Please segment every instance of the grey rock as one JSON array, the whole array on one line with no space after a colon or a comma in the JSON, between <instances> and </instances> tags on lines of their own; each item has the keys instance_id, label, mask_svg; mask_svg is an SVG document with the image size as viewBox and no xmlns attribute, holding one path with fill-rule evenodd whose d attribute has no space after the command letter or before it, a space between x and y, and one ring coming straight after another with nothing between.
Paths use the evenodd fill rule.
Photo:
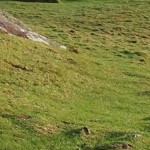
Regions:
<instances>
[{"instance_id":1,"label":"grey rock","mask_svg":"<svg viewBox=\"0 0 150 150\"><path fill-rule=\"evenodd\" d=\"M14 35L29 39L34 41L41 42L43 43L57 48L66 49L66 47L56 42L50 40L43 36L39 34L34 32L24 24L24 23L17 19L7 13L0 10L0 31L5 33Z\"/></svg>"}]
</instances>

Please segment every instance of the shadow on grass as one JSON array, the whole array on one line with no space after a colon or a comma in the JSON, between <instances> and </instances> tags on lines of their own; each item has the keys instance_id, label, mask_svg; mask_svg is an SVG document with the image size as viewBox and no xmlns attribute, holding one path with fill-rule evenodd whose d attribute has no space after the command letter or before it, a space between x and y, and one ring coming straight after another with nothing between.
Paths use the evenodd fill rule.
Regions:
<instances>
[{"instance_id":1,"label":"shadow on grass","mask_svg":"<svg viewBox=\"0 0 150 150\"><path fill-rule=\"evenodd\" d=\"M65 136L68 136L66 137L71 138L80 137L81 133L81 129L69 129L68 131L64 132Z\"/></svg>"},{"instance_id":2,"label":"shadow on grass","mask_svg":"<svg viewBox=\"0 0 150 150\"><path fill-rule=\"evenodd\" d=\"M126 147L130 147L130 143L129 145L128 142L132 141L134 137L133 134L134 133L126 132L113 131L111 132L106 133L103 139L103 140L98 141L94 149L95 150L108 150L123 149L124 147L128 148Z\"/></svg>"},{"instance_id":3,"label":"shadow on grass","mask_svg":"<svg viewBox=\"0 0 150 150\"><path fill-rule=\"evenodd\" d=\"M105 136L101 138L103 139L98 140L94 146L89 144L88 142L82 141L81 144L80 146L79 146L81 150L109 150L124 149L128 149L129 147L133 147L129 144L127 143L131 142L134 138L133 133L127 132L122 132L112 131L114 132L109 132L104 135ZM64 132L65 136L66 136L70 139L79 138L77 139L81 138L81 140L82 140L82 136L81 131L80 129L69 129L69 130Z\"/></svg>"},{"instance_id":4,"label":"shadow on grass","mask_svg":"<svg viewBox=\"0 0 150 150\"><path fill-rule=\"evenodd\" d=\"M138 96L146 96L150 97L150 91L145 91L138 93Z\"/></svg>"},{"instance_id":5,"label":"shadow on grass","mask_svg":"<svg viewBox=\"0 0 150 150\"><path fill-rule=\"evenodd\" d=\"M76 126L73 126L68 129L66 129L62 132L61 133L61 137L66 137L68 141L69 139L75 145L77 144L79 149L84 150L110 150L123 149L127 149L131 145L127 143L131 141L134 139L133 133L127 132L115 131L104 133L106 134L93 145L90 145L88 141L93 139L94 138L90 137L91 135L86 136L85 135L83 139L82 129ZM11 121L13 124L18 126L22 128L21 129L31 133L35 135L36 131L32 126L30 119L32 119L32 117L27 115L22 115L6 114L2 114L2 117L7 119ZM150 121L150 117L148 118L144 118L145 121ZM88 140L83 140L86 138Z\"/></svg>"},{"instance_id":6,"label":"shadow on grass","mask_svg":"<svg viewBox=\"0 0 150 150\"><path fill-rule=\"evenodd\" d=\"M28 115L22 115L18 116L13 114L2 114L2 117L7 119L13 123L15 125L19 126L24 130L31 132L34 132L32 133L37 132L31 127L31 123L29 121L32 117Z\"/></svg>"},{"instance_id":7,"label":"shadow on grass","mask_svg":"<svg viewBox=\"0 0 150 150\"><path fill-rule=\"evenodd\" d=\"M119 131L121 132L117 131L112 131L114 132L108 132L105 137L106 140L114 139L112 140L117 141L129 141L133 140L134 136L133 138L133 133L127 132L123 132Z\"/></svg>"},{"instance_id":8,"label":"shadow on grass","mask_svg":"<svg viewBox=\"0 0 150 150\"><path fill-rule=\"evenodd\" d=\"M144 129L146 132L150 132L150 117L147 117L142 120L145 122Z\"/></svg>"},{"instance_id":9,"label":"shadow on grass","mask_svg":"<svg viewBox=\"0 0 150 150\"><path fill-rule=\"evenodd\" d=\"M119 57L125 58L134 59L141 62L145 62L149 56L147 53L137 51L133 52L128 50L124 50L122 51L118 51L120 52L116 51L115 50L114 54Z\"/></svg>"}]
</instances>

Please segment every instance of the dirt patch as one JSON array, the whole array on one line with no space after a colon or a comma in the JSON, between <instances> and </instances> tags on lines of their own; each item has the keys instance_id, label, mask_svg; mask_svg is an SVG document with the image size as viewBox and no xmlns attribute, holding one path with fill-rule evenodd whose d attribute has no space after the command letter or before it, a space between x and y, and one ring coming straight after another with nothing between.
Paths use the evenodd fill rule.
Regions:
<instances>
[{"instance_id":1,"label":"dirt patch","mask_svg":"<svg viewBox=\"0 0 150 150\"><path fill-rule=\"evenodd\" d=\"M57 127L49 123L50 124L40 125L36 124L32 127L37 131L37 133L46 135L47 134L52 134L56 132L57 131Z\"/></svg>"}]
</instances>

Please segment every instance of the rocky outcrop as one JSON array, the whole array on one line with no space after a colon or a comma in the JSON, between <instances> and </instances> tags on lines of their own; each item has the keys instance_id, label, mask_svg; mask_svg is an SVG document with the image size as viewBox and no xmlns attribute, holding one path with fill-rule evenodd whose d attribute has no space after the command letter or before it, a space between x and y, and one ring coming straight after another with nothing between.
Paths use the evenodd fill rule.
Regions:
<instances>
[{"instance_id":1,"label":"rocky outcrop","mask_svg":"<svg viewBox=\"0 0 150 150\"><path fill-rule=\"evenodd\" d=\"M8 34L11 34L25 38L27 38L34 41L41 42L54 47L66 49L66 47L57 43L57 42L52 41L41 35L39 35L39 34L32 31L23 23L17 19L10 15L2 11L0 11L0 31Z\"/></svg>"}]
</instances>

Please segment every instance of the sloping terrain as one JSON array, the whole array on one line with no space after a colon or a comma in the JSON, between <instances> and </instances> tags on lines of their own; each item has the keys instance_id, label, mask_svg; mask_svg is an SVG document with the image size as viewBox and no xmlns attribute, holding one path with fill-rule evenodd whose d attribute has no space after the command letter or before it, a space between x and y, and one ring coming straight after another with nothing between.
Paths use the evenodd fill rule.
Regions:
<instances>
[{"instance_id":1,"label":"sloping terrain","mask_svg":"<svg viewBox=\"0 0 150 150\"><path fill-rule=\"evenodd\" d=\"M27 27L26 28L26 24L25 26L24 23L12 16L4 11L1 11L0 9L0 32L5 33L10 35L14 35L29 39L33 41L40 42L51 46L51 47L53 46L55 48L62 48L66 49L66 47L48 39L47 38L36 33L32 31Z\"/></svg>"},{"instance_id":2,"label":"sloping terrain","mask_svg":"<svg viewBox=\"0 0 150 150\"><path fill-rule=\"evenodd\" d=\"M46 45L34 42L27 39L0 33L0 97L1 101L0 114L0 149L15 150L78 150L92 150L111 149L120 148L118 143L123 142L131 145L132 149L139 150L148 150L150 147L150 57L150 43L149 39L150 35L150 14L150 5L149 1L118 1L113 0L109 1L67 2L56 4L29 3L5 1L0 1L0 8L6 11L27 24L30 28L47 37L68 46L68 50L59 49L55 49ZM89 134L80 129L85 126L92 132ZM125 147L121 146L120 149Z\"/></svg>"}]
</instances>

